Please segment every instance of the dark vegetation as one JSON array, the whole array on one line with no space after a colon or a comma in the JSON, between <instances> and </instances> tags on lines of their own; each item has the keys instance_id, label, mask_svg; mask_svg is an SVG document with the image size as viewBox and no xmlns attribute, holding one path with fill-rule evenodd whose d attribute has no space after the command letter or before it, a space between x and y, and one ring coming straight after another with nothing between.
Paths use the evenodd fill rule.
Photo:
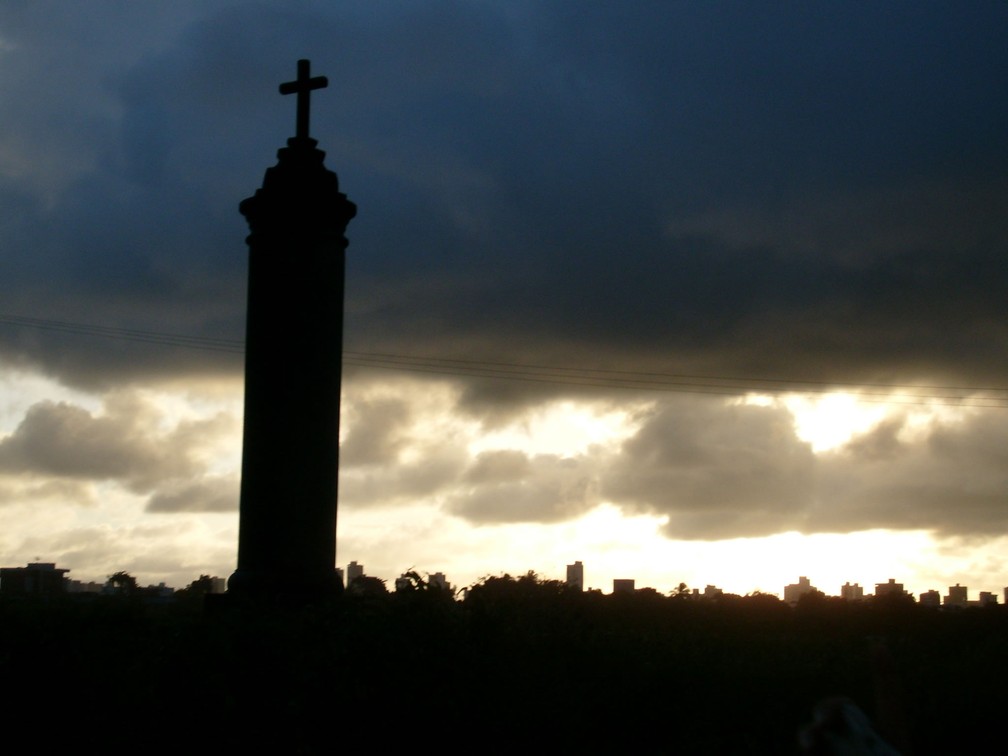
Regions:
<instances>
[{"instance_id":1,"label":"dark vegetation","mask_svg":"<svg viewBox=\"0 0 1008 756\"><path fill-rule=\"evenodd\" d=\"M796 737L817 702L834 695L848 696L884 731L877 700L881 679L906 713L903 731L891 735L918 754L985 752L1008 701L1008 614L1002 606L948 613L899 600L852 605L815 594L793 610L771 595L725 596L711 602L644 591L623 595L575 592L533 576L488 578L470 589L461 602L413 573L393 594L378 580L324 605L270 608L203 603L198 584L170 604L155 604L135 595L0 600L0 666L4 725L9 734L41 715L48 724L33 728L33 749L47 754L63 746L91 745L105 753L147 751L317 753L349 749L373 752L404 748L445 753L545 752L578 753L796 753Z\"/></svg>"}]
</instances>

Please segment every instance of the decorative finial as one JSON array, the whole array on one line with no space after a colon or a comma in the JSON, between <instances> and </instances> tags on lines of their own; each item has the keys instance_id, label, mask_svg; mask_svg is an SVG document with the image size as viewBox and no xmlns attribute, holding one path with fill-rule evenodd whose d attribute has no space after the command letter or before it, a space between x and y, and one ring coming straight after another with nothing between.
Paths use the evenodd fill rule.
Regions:
<instances>
[{"instance_id":1,"label":"decorative finial","mask_svg":"<svg viewBox=\"0 0 1008 756\"><path fill-rule=\"evenodd\" d=\"M309 138L310 92L315 89L320 89L328 86L328 80L325 76L310 77L310 60L302 59L297 62L297 80L283 83L279 87L279 92L283 95L297 93L297 105L296 138L300 140Z\"/></svg>"}]
</instances>

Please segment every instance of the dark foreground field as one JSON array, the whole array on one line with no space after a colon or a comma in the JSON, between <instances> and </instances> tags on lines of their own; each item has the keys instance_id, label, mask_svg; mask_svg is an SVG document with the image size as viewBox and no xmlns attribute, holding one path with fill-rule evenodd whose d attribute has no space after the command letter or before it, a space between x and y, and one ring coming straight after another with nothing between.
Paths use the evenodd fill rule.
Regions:
<instances>
[{"instance_id":1,"label":"dark foreground field","mask_svg":"<svg viewBox=\"0 0 1008 756\"><path fill-rule=\"evenodd\" d=\"M25 736L33 752L208 752L305 753L410 751L452 753L797 753L797 732L811 721L816 702L838 694L851 698L903 752L930 754L998 752L1008 696L1008 615L1001 606L949 613L905 603L850 605L820 598L791 609L772 597L726 597L718 603L669 598L646 592L616 597L565 592L559 584L495 577L458 602L435 590L345 596L324 605L269 609L187 601L154 606L126 597L48 601L0 600L1 723L10 745Z\"/></svg>"}]
</instances>

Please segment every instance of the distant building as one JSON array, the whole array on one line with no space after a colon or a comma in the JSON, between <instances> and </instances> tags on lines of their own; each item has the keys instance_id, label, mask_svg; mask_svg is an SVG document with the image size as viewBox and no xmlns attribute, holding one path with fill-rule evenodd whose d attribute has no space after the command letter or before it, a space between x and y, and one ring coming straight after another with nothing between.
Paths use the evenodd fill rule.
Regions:
<instances>
[{"instance_id":1,"label":"distant building","mask_svg":"<svg viewBox=\"0 0 1008 756\"><path fill-rule=\"evenodd\" d=\"M396 577L394 584L394 588L396 592L401 592L413 590L414 586L413 580L405 576Z\"/></svg>"},{"instance_id":2,"label":"distant building","mask_svg":"<svg viewBox=\"0 0 1008 756\"><path fill-rule=\"evenodd\" d=\"M708 584L705 588L702 595L704 599L714 599L723 596L723 590L715 586Z\"/></svg>"},{"instance_id":3,"label":"distant building","mask_svg":"<svg viewBox=\"0 0 1008 756\"><path fill-rule=\"evenodd\" d=\"M448 592L452 592L452 587L442 572L436 572L428 576L428 584L429 588L437 588Z\"/></svg>"},{"instance_id":4,"label":"distant building","mask_svg":"<svg viewBox=\"0 0 1008 756\"><path fill-rule=\"evenodd\" d=\"M784 591L784 601L793 606L797 604L800 598L816 589L811 585L809 579L804 576L800 576L798 583L785 586Z\"/></svg>"},{"instance_id":5,"label":"distant building","mask_svg":"<svg viewBox=\"0 0 1008 756\"><path fill-rule=\"evenodd\" d=\"M939 607L941 604L941 594L936 590L928 590L928 591L921 593L919 599L920 606Z\"/></svg>"},{"instance_id":6,"label":"distant building","mask_svg":"<svg viewBox=\"0 0 1008 756\"><path fill-rule=\"evenodd\" d=\"M948 595L944 596L943 603L944 606L963 608L967 606L968 601L967 596L967 587L957 584L948 588Z\"/></svg>"},{"instance_id":7,"label":"distant building","mask_svg":"<svg viewBox=\"0 0 1008 756\"><path fill-rule=\"evenodd\" d=\"M147 587L139 589L139 593L146 603L164 603L170 601L174 595L174 589L161 582L157 585L148 585Z\"/></svg>"},{"instance_id":8,"label":"distant building","mask_svg":"<svg viewBox=\"0 0 1008 756\"><path fill-rule=\"evenodd\" d=\"M358 564L356 561L352 561L347 565L346 576L346 585L349 587L356 579L364 576L364 570L363 565Z\"/></svg>"},{"instance_id":9,"label":"distant building","mask_svg":"<svg viewBox=\"0 0 1008 756\"><path fill-rule=\"evenodd\" d=\"M875 597L892 596L900 596L906 594L902 583L896 583L894 579L890 578L887 583L877 584L875 586Z\"/></svg>"},{"instance_id":10,"label":"distant building","mask_svg":"<svg viewBox=\"0 0 1008 756\"><path fill-rule=\"evenodd\" d=\"M35 596L58 595L66 592L66 581L64 575L70 570L55 567L55 563L37 563L28 563L26 567L0 568L0 593L8 595L31 595Z\"/></svg>"},{"instance_id":11,"label":"distant building","mask_svg":"<svg viewBox=\"0 0 1008 756\"><path fill-rule=\"evenodd\" d=\"M635 590L635 579L613 579L613 594L624 593L633 593Z\"/></svg>"},{"instance_id":12,"label":"distant building","mask_svg":"<svg viewBox=\"0 0 1008 756\"><path fill-rule=\"evenodd\" d=\"M979 598L978 602L979 606L990 606L998 604L997 596L994 592L982 591L979 594Z\"/></svg>"},{"instance_id":13,"label":"distant building","mask_svg":"<svg viewBox=\"0 0 1008 756\"><path fill-rule=\"evenodd\" d=\"M105 584L92 581L85 582L76 580L67 579L65 582L66 592L73 594L98 594L102 593Z\"/></svg>"},{"instance_id":14,"label":"distant building","mask_svg":"<svg viewBox=\"0 0 1008 756\"><path fill-rule=\"evenodd\" d=\"M577 561L566 566L566 585L582 592L584 588L584 576L583 565L581 561Z\"/></svg>"},{"instance_id":15,"label":"distant building","mask_svg":"<svg viewBox=\"0 0 1008 756\"><path fill-rule=\"evenodd\" d=\"M840 588L840 597L845 600L853 602L858 601L862 601L864 598L864 592L862 587L858 583L852 584L847 582Z\"/></svg>"}]
</instances>

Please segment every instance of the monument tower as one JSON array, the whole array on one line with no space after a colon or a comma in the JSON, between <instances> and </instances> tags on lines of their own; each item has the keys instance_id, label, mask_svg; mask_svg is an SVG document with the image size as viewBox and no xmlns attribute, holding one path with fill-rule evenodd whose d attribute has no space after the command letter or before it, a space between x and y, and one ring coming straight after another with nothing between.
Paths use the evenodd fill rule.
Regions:
<instances>
[{"instance_id":1,"label":"monument tower","mask_svg":"<svg viewBox=\"0 0 1008 756\"><path fill-rule=\"evenodd\" d=\"M339 582L335 568L337 485L346 227L357 209L339 189L337 175L323 166L325 154L309 136L310 92L327 86L326 77L311 77L309 60L299 60L296 80L279 85L281 94L297 94L296 133L278 153L278 163L266 171L262 187L238 206L250 226L245 365L245 397L238 564L228 584L230 594L253 596L322 596L335 590Z\"/></svg>"}]
</instances>

